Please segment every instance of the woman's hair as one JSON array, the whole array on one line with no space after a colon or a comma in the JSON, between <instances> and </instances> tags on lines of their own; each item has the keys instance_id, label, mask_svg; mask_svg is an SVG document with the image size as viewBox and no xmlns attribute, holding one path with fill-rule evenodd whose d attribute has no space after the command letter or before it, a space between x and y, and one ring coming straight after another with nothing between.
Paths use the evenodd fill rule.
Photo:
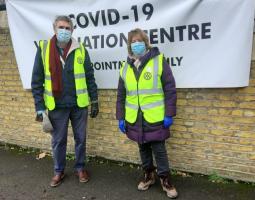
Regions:
<instances>
[{"instance_id":1,"label":"woman's hair","mask_svg":"<svg viewBox=\"0 0 255 200\"><path fill-rule=\"evenodd\" d=\"M146 51L147 50L151 48L150 42L149 44L149 39L146 33L142 30L138 28L131 30L128 34L128 45L127 43L128 51L129 55L133 55L133 53L131 49L132 38L136 35L140 35L145 44L146 47Z\"/></svg>"}]
</instances>

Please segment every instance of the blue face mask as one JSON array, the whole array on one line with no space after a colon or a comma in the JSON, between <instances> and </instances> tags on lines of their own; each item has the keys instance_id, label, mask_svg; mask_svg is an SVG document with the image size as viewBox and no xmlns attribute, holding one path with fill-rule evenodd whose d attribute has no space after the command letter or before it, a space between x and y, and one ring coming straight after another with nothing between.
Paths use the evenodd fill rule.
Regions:
<instances>
[{"instance_id":1,"label":"blue face mask","mask_svg":"<svg viewBox=\"0 0 255 200\"><path fill-rule=\"evenodd\" d=\"M60 29L57 29L57 38L58 42L63 43L68 43L71 38L71 32L70 30L62 29L58 28Z\"/></svg>"},{"instance_id":2,"label":"blue face mask","mask_svg":"<svg viewBox=\"0 0 255 200\"><path fill-rule=\"evenodd\" d=\"M135 43L131 43L131 49L134 55L137 56L142 56L145 52L146 49L145 44L144 42L133 42Z\"/></svg>"}]
</instances>

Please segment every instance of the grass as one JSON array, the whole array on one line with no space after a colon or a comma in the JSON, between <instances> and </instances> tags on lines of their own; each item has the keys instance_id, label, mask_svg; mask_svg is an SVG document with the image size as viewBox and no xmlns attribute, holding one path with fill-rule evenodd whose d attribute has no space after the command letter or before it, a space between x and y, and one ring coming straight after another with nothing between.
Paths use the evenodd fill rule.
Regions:
<instances>
[{"instance_id":1,"label":"grass","mask_svg":"<svg viewBox=\"0 0 255 200\"><path fill-rule=\"evenodd\" d=\"M75 160L75 155L70 153L71 154L66 154L66 159L67 161L71 161Z\"/></svg>"},{"instance_id":2,"label":"grass","mask_svg":"<svg viewBox=\"0 0 255 200\"><path fill-rule=\"evenodd\" d=\"M208 176L208 180L214 183L218 183L227 184L231 182L229 179L224 178L220 176L215 172L214 172Z\"/></svg>"}]
</instances>

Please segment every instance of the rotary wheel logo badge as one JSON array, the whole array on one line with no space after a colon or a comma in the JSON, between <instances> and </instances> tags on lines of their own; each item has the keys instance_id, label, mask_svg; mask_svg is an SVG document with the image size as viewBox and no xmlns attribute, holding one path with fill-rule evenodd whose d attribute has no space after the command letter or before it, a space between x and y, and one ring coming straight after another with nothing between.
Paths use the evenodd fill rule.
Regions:
<instances>
[{"instance_id":1,"label":"rotary wheel logo badge","mask_svg":"<svg viewBox=\"0 0 255 200\"><path fill-rule=\"evenodd\" d=\"M144 75L144 79L146 80L150 80L152 78L152 74L150 72L146 72Z\"/></svg>"},{"instance_id":2,"label":"rotary wheel logo badge","mask_svg":"<svg viewBox=\"0 0 255 200\"><path fill-rule=\"evenodd\" d=\"M78 57L77 60L77 61L79 64L83 64L83 58L82 57Z\"/></svg>"}]
</instances>

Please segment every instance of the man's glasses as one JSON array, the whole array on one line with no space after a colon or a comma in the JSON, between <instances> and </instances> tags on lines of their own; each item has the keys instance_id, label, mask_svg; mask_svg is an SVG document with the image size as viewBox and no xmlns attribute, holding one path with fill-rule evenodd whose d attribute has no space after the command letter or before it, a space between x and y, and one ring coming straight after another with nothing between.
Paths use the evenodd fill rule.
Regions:
<instances>
[{"instance_id":1,"label":"man's glasses","mask_svg":"<svg viewBox=\"0 0 255 200\"><path fill-rule=\"evenodd\" d=\"M71 27L59 26L58 29L62 29L71 30Z\"/></svg>"}]
</instances>

